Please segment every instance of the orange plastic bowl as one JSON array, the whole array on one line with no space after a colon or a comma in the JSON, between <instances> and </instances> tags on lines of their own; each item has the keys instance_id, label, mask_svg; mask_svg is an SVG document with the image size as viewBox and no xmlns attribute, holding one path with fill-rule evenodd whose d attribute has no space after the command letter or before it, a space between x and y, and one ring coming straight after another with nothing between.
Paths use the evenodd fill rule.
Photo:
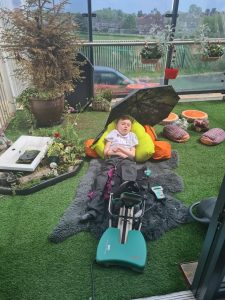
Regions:
<instances>
[{"instance_id":1,"label":"orange plastic bowl","mask_svg":"<svg viewBox=\"0 0 225 300\"><path fill-rule=\"evenodd\" d=\"M189 122L193 122L196 119L200 119L205 120L203 119L208 119L208 114L202 111L196 110L186 110L181 113L182 117L186 118Z\"/></svg>"},{"instance_id":2,"label":"orange plastic bowl","mask_svg":"<svg viewBox=\"0 0 225 300\"><path fill-rule=\"evenodd\" d=\"M167 118L163 119L161 123L163 125L167 125L173 123L179 119L178 115L174 113L170 113Z\"/></svg>"}]
</instances>

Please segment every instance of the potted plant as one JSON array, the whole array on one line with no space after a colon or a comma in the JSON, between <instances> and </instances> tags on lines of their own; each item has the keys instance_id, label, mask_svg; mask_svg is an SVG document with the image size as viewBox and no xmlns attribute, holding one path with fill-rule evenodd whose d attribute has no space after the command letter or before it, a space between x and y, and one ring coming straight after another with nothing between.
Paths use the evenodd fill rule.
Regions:
<instances>
[{"instance_id":1,"label":"potted plant","mask_svg":"<svg viewBox=\"0 0 225 300\"><path fill-rule=\"evenodd\" d=\"M211 30L207 24L202 24L204 25L201 25L197 33L198 37L198 40L200 40L201 52L201 60L204 61L213 61L217 60L224 55L224 48L220 43L219 41L209 41L209 40L208 36Z\"/></svg>"},{"instance_id":2,"label":"potted plant","mask_svg":"<svg viewBox=\"0 0 225 300\"><path fill-rule=\"evenodd\" d=\"M141 50L140 54L141 58L141 62L144 64L156 64L163 55L163 49L162 45L158 43L156 44L150 44L147 42L146 42L144 47Z\"/></svg>"},{"instance_id":3,"label":"potted plant","mask_svg":"<svg viewBox=\"0 0 225 300\"><path fill-rule=\"evenodd\" d=\"M146 37L148 41L150 42L146 41L144 46L141 50L140 52L141 60L143 64L156 64L164 54L168 45L171 34L173 30L173 28L171 25L167 25L163 28L159 28L158 26L153 26L150 31L148 37Z\"/></svg>"},{"instance_id":4,"label":"potted plant","mask_svg":"<svg viewBox=\"0 0 225 300\"><path fill-rule=\"evenodd\" d=\"M53 141L53 142L49 147L47 152L47 156L50 162L54 162L59 163L60 159L60 155L63 153L64 147L63 143L55 141Z\"/></svg>"},{"instance_id":5,"label":"potted plant","mask_svg":"<svg viewBox=\"0 0 225 300\"><path fill-rule=\"evenodd\" d=\"M172 50L173 51L172 56L171 67L167 68L165 68L164 75L165 79L176 79L177 76L179 72L179 68L174 68L175 61L176 57L175 52L176 54L176 49L174 45L171 46L173 47Z\"/></svg>"},{"instance_id":6,"label":"potted plant","mask_svg":"<svg viewBox=\"0 0 225 300\"><path fill-rule=\"evenodd\" d=\"M58 1L56 5L54 0L26 0L22 8L13 10L3 9L0 12L0 16L4 24L3 30L1 32L1 40L4 44L4 50L8 53L8 57L14 57L18 64L18 68L15 74L27 84L28 82L32 92L29 97L30 107L37 121L37 125L42 126L50 126L60 122L64 107L64 93L72 90L74 80L79 80L80 77L79 64L76 60L76 55L78 51L78 38L76 32L77 26L72 17L69 13L63 13L64 8L68 1L64 0Z\"/></svg>"},{"instance_id":7,"label":"potted plant","mask_svg":"<svg viewBox=\"0 0 225 300\"><path fill-rule=\"evenodd\" d=\"M176 68L170 67L172 68L165 68L165 72L164 76L165 74L165 79L176 79L177 76L179 72L179 70L180 69Z\"/></svg>"},{"instance_id":8,"label":"potted plant","mask_svg":"<svg viewBox=\"0 0 225 300\"><path fill-rule=\"evenodd\" d=\"M203 52L201 59L203 61L213 61L217 60L221 57L222 57L224 53L224 49L222 45L218 43L212 43L208 42L204 47Z\"/></svg>"},{"instance_id":9,"label":"potted plant","mask_svg":"<svg viewBox=\"0 0 225 300\"><path fill-rule=\"evenodd\" d=\"M97 93L92 101L92 109L95 111L110 111L111 105L112 95L112 91L109 89L101 89L96 91Z\"/></svg>"}]
</instances>

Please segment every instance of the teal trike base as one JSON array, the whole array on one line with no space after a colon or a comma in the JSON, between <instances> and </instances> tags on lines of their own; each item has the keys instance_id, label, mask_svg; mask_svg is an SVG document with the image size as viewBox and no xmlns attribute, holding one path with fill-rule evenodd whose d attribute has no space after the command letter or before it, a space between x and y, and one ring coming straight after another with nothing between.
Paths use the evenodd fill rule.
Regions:
<instances>
[{"instance_id":1,"label":"teal trike base","mask_svg":"<svg viewBox=\"0 0 225 300\"><path fill-rule=\"evenodd\" d=\"M133 192L122 192L119 198L113 199L113 194L110 195L108 210L110 215L109 228L105 231L100 240L97 249L96 262L105 266L116 265L128 267L135 271L140 272L144 270L147 258L147 249L145 240L140 230L141 226L141 219L144 214L145 208L144 200L141 195ZM117 226L111 227L116 218L117 222ZM119 213L115 214L114 210L116 206Z\"/></svg>"},{"instance_id":2,"label":"teal trike base","mask_svg":"<svg viewBox=\"0 0 225 300\"><path fill-rule=\"evenodd\" d=\"M102 264L106 266L113 265L118 265L128 267L138 272L143 272L146 263L147 253L146 243L144 238L141 232L137 230L130 230L128 233L127 243L123 244L120 243L120 229L111 227L106 230L102 236L98 245L96 259L96 263Z\"/></svg>"}]
</instances>

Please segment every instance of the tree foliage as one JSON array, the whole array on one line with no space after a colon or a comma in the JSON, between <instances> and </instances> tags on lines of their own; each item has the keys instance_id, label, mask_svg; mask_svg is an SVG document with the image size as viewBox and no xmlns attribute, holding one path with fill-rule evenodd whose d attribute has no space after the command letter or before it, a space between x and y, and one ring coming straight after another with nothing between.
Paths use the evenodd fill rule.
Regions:
<instances>
[{"instance_id":1,"label":"tree foliage","mask_svg":"<svg viewBox=\"0 0 225 300\"><path fill-rule=\"evenodd\" d=\"M3 21L3 29L1 33L1 39L4 44L4 48L8 54L16 59L20 67L15 74L24 79L29 79L34 88L43 93L56 94L71 90L73 86L72 79L79 79L80 74L79 67L79 63L75 61L75 56L78 51L78 44L79 40L77 34L77 25L74 21L72 16L68 13L63 13L64 7L69 1L63 0L56 5L54 1L46 0L26 0L25 4L22 8L13 10L1 9L0 16Z\"/></svg>"}]
</instances>

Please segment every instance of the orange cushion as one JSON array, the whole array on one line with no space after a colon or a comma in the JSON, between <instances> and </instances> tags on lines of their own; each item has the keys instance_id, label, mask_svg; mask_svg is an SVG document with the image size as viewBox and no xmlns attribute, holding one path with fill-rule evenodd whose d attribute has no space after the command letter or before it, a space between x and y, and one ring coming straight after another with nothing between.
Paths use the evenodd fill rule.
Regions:
<instances>
[{"instance_id":1,"label":"orange cushion","mask_svg":"<svg viewBox=\"0 0 225 300\"><path fill-rule=\"evenodd\" d=\"M213 128L207 131L202 135L200 139L201 143L208 145L217 145L224 141L225 139L225 131L223 129L219 128Z\"/></svg>"},{"instance_id":2,"label":"orange cushion","mask_svg":"<svg viewBox=\"0 0 225 300\"><path fill-rule=\"evenodd\" d=\"M158 160L163 159L167 159L171 158L171 144L166 141L154 141L155 149L155 153L153 155L153 159Z\"/></svg>"},{"instance_id":3,"label":"orange cushion","mask_svg":"<svg viewBox=\"0 0 225 300\"><path fill-rule=\"evenodd\" d=\"M163 159L167 159L171 158L171 146L169 142L165 141L157 141L157 136L155 131L153 127L149 125L144 125L145 130L149 135L152 139L155 147L155 152L152 157L153 159L158 160Z\"/></svg>"},{"instance_id":4,"label":"orange cushion","mask_svg":"<svg viewBox=\"0 0 225 300\"><path fill-rule=\"evenodd\" d=\"M148 133L153 141L154 142L157 138L156 132L155 131L153 127L149 125L144 125L144 126L146 133Z\"/></svg>"},{"instance_id":5,"label":"orange cushion","mask_svg":"<svg viewBox=\"0 0 225 300\"><path fill-rule=\"evenodd\" d=\"M91 147L94 141L94 139L89 139L85 141L85 146L84 148L86 156L94 158L98 158L99 157L95 150L94 151Z\"/></svg>"}]
</instances>

